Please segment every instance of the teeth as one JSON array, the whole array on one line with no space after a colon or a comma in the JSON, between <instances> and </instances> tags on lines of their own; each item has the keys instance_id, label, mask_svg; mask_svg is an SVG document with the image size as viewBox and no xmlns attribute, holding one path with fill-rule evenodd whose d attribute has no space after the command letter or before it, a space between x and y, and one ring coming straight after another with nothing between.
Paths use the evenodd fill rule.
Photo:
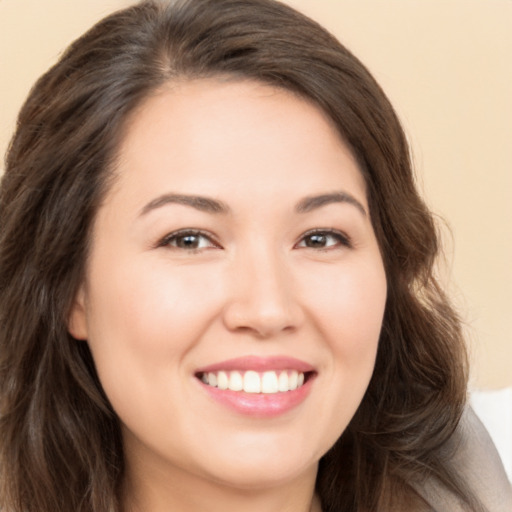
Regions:
<instances>
[{"instance_id":1,"label":"teeth","mask_svg":"<svg viewBox=\"0 0 512 512\"><path fill-rule=\"evenodd\" d=\"M278 393L278 378L275 371L268 371L263 374L261 381L261 393Z\"/></svg>"},{"instance_id":2,"label":"teeth","mask_svg":"<svg viewBox=\"0 0 512 512\"><path fill-rule=\"evenodd\" d=\"M208 376L208 382L210 386L217 386L217 375L214 373L209 373Z\"/></svg>"},{"instance_id":3,"label":"teeth","mask_svg":"<svg viewBox=\"0 0 512 512\"><path fill-rule=\"evenodd\" d=\"M217 376L217 386L219 389L224 390L228 389L229 385L229 380L228 376L226 372L220 371Z\"/></svg>"},{"instance_id":4,"label":"teeth","mask_svg":"<svg viewBox=\"0 0 512 512\"><path fill-rule=\"evenodd\" d=\"M243 384L243 388L244 392L249 393L261 393L261 381L260 377L257 372L252 371L248 371L244 373Z\"/></svg>"},{"instance_id":5,"label":"teeth","mask_svg":"<svg viewBox=\"0 0 512 512\"><path fill-rule=\"evenodd\" d=\"M288 372L284 371L280 373L278 380L278 390L281 392L285 392L289 390L289 383Z\"/></svg>"},{"instance_id":6,"label":"teeth","mask_svg":"<svg viewBox=\"0 0 512 512\"><path fill-rule=\"evenodd\" d=\"M261 373L254 371L245 371L247 372L234 371L228 372L224 371L204 373L200 377L203 382L210 386L218 388L222 390L242 391L248 393L274 394L274 393L291 391L296 389L304 384L304 373L292 370L278 372L274 371L268 371Z\"/></svg>"},{"instance_id":7,"label":"teeth","mask_svg":"<svg viewBox=\"0 0 512 512\"><path fill-rule=\"evenodd\" d=\"M289 388L290 390L294 390L297 388L298 384L298 372L296 371L292 371L289 375Z\"/></svg>"},{"instance_id":8,"label":"teeth","mask_svg":"<svg viewBox=\"0 0 512 512\"><path fill-rule=\"evenodd\" d=\"M228 388L231 390L236 391L241 391L244 387L244 380L239 372L231 372L230 375Z\"/></svg>"}]
</instances>

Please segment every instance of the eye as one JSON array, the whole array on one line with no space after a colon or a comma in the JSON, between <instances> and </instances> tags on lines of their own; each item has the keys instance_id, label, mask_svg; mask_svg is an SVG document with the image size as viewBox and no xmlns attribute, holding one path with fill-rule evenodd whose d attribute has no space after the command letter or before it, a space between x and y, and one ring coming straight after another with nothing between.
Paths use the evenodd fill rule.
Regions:
<instances>
[{"instance_id":1,"label":"eye","mask_svg":"<svg viewBox=\"0 0 512 512\"><path fill-rule=\"evenodd\" d=\"M351 245L349 238L342 233L334 230L315 230L307 233L303 236L297 245L297 247L301 247L324 250L342 246L345 247L350 247Z\"/></svg>"},{"instance_id":2,"label":"eye","mask_svg":"<svg viewBox=\"0 0 512 512\"><path fill-rule=\"evenodd\" d=\"M219 248L219 246L210 235L201 231L188 229L171 233L164 238L158 245L162 247L168 247L192 252L194 251L211 248Z\"/></svg>"}]
</instances>

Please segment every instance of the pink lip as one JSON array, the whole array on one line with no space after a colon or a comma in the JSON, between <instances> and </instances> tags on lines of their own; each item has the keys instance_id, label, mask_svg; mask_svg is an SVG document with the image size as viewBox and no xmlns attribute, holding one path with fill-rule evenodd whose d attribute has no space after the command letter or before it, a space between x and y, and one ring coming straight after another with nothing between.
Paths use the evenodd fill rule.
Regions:
<instances>
[{"instance_id":1,"label":"pink lip","mask_svg":"<svg viewBox=\"0 0 512 512\"><path fill-rule=\"evenodd\" d=\"M198 379L197 382L208 395L217 402L239 414L257 418L272 418L283 414L295 408L305 401L311 390L316 376L316 372L313 366L303 361L285 356L267 357L248 356L228 360L197 369L196 376L207 372L230 371L247 371L251 370L259 372L269 371L294 370L309 374L306 382L300 387L291 391L268 394L246 393L241 391L223 390L205 384Z\"/></svg>"},{"instance_id":2,"label":"pink lip","mask_svg":"<svg viewBox=\"0 0 512 512\"><path fill-rule=\"evenodd\" d=\"M219 403L240 414L257 418L273 418L281 415L300 405L308 396L315 378L311 378L302 386L293 391L274 393L276 394L256 394L226 390L221 390L215 387L212 387L198 381L209 396Z\"/></svg>"},{"instance_id":3,"label":"pink lip","mask_svg":"<svg viewBox=\"0 0 512 512\"><path fill-rule=\"evenodd\" d=\"M200 368L195 373L202 373L224 371L247 371L251 370L259 372L270 371L274 370L278 371L283 370L296 370L304 373L316 371L312 365L298 359L286 356L263 357L255 356L245 356L224 361Z\"/></svg>"}]
</instances>

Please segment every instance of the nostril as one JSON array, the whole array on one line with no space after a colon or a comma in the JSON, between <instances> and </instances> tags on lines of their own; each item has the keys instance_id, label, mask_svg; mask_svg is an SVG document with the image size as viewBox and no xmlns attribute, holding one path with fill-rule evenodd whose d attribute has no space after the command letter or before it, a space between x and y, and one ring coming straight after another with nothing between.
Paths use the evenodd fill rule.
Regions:
<instances>
[{"instance_id":1,"label":"nostril","mask_svg":"<svg viewBox=\"0 0 512 512\"><path fill-rule=\"evenodd\" d=\"M292 308L271 309L267 306L260 307L254 304L240 304L232 304L224 314L224 322L228 329L236 332L251 334L258 338L263 339L273 336L280 333L291 333L296 332L302 321L302 313L299 311L292 311Z\"/></svg>"}]
</instances>

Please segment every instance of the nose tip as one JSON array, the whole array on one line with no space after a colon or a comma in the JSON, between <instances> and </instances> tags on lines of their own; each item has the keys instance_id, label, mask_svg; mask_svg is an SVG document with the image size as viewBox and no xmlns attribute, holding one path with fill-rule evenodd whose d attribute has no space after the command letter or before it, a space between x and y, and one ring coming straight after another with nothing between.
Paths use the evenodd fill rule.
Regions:
<instances>
[{"instance_id":1,"label":"nose tip","mask_svg":"<svg viewBox=\"0 0 512 512\"><path fill-rule=\"evenodd\" d=\"M255 334L258 338L267 338L282 332L296 330L300 323L298 319L299 315L288 306L276 307L272 304L267 303L259 307L252 304L236 302L238 304L231 304L227 309L225 316L225 321L226 325L230 330L237 331L243 331Z\"/></svg>"},{"instance_id":2,"label":"nose tip","mask_svg":"<svg viewBox=\"0 0 512 512\"><path fill-rule=\"evenodd\" d=\"M234 291L224 311L224 321L227 328L233 331L241 331L251 333L259 338L267 338L283 332L290 332L296 330L301 324L303 320L303 311L294 293L291 280L286 277L286 273L275 271L263 273L261 272L253 272L245 276L233 275Z\"/></svg>"}]
</instances>

